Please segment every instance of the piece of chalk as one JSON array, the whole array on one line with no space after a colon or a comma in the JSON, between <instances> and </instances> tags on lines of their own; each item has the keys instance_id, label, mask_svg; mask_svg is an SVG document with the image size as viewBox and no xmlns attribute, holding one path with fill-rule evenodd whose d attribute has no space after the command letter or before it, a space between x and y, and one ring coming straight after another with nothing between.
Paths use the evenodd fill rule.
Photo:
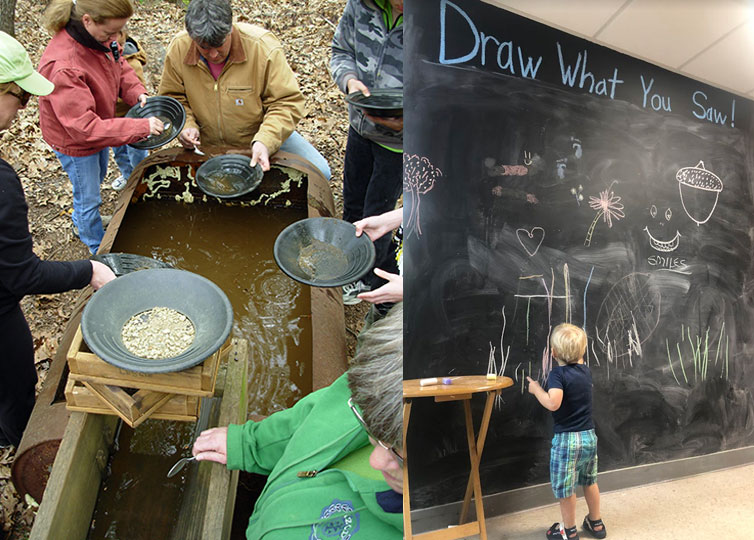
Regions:
<instances>
[{"instance_id":1,"label":"piece of chalk","mask_svg":"<svg viewBox=\"0 0 754 540\"><path fill-rule=\"evenodd\" d=\"M420 380L420 386L422 386L435 385L440 384L440 380L436 377L431 377L433 378L425 378Z\"/></svg>"},{"instance_id":2,"label":"piece of chalk","mask_svg":"<svg viewBox=\"0 0 754 540\"><path fill-rule=\"evenodd\" d=\"M497 375L494 373L487 373L486 375L486 379L491 380L496 380Z\"/></svg>"},{"instance_id":3,"label":"piece of chalk","mask_svg":"<svg viewBox=\"0 0 754 540\"><path fill-rule=\"evenodd\" d=\"M444 385L448 385L452 384L452 379L449 377L444 377L442 380L442 384Z\"/></svg>"}]
</instances>

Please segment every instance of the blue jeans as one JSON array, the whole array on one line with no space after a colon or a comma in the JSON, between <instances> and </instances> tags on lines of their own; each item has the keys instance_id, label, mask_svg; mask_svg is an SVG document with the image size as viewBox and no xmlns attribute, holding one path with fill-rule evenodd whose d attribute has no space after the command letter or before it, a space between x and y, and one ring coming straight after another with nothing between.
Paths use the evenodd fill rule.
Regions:
<instances>
[{"instance_id":1,"label":"blue jeans","mask_svg":"<svg viewBox=\"0 0 754 540\"><path fill-rule=\"evenodd\" d=\"M96 253L104 234L99 208L101 204L100 186L107 172L109 155L109 146L92 155L83 157L73 157L54 151L71 181L73 194L73 223L78 229L80 239L89 249L92 254Z\"/></svg>"},{"instance_id":2,"label":"blue jeans","mask_svg":"<svg viewBox=\"0 0 754 540\"><path fill-rule=\"evenodd\" d=\"M148 150L138 149L126 145L116 147L112 147L115 160L124 179L128 180L134 168L144 159L148 156Z\"/></svg>"},{"instance_id":3,"label":"blue jeans","mask_svg":"<svg viewBox=\"0 0 754 540\"><path fill-rule=\"evenodd\" d=\"M367 217L379 215L394 209L403 187L403 154L385 149L374 142L359 135L353 128L349 127L344 164L343 195L343 219L352 223ZM392 241L392 234L386 234L374 242L376 254L375 267L394 274L398 273L397 263L395 259L395 246ZM361 279L366 284L374 290L387 282L371 272Z\"/></svg>"},{"instance_id":4,"label":"blue jeans","mask_svg":"<svg viewBox=\"0 0 754 540\"><path fill-rule=\"evenodd\" d=\"M321 171L324 177L329 181L331 177L331 171L327 162L323 156L301 135L296 130L281 145L280 150L297 155L305 159Z\"/></svg>"}]
</instances>

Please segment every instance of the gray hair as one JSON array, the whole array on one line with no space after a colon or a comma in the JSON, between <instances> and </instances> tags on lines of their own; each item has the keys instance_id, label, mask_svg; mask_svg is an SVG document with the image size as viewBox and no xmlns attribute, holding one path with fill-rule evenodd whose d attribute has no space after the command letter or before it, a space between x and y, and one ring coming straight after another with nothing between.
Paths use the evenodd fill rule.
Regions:
<instances>
[{"instance_id":1,"label":"gray hair","mask_svg":"<svg viewBox=\"0 0 754 540\"><path fill-rule=\"evenodd\" d=\"M348 371L348 382L354 403L358 405L370 434L387 444L398 448L402 448L402 390L403 368L403 303L398 303L384 317L363 333L363 339Z\"/></svg>"},{"instance_id":2,"label":"gray hair","mask_svg":"<svg viewBox=\"0 0 754 540\"><path fill-rule=\"evenodd\" d=\"M185 15L185 27L190 37L199 44L211 47L217 47L221 46L232 29L232 22L233 16L230 2L226 0L191 0Z\"/></svg>"}]
</instances>

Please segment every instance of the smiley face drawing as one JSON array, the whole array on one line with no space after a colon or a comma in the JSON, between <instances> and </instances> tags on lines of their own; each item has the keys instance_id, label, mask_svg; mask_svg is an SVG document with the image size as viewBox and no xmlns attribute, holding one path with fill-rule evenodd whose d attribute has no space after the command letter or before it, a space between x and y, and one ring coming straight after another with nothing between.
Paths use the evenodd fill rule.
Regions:
<instances>
[{"instance_id":1,"label":"smiley face drawing","mask_svg":"<svg viewBox=\"0 0 754 540\"><path fill-rule=\"evenodd\" d=\"M650 246L657 251L667 253L674 251L678 248L681 236L680 232L676 230L675 236L670 240L663 241L653 236L647 225L643 230L647 233ZM672 210L668 207L665 212L665 219L668 223L672 217ZM655 205L652 205L650 209L650 214L652 218L656 218L658 211Z\"/></svg>"}]
</instances>

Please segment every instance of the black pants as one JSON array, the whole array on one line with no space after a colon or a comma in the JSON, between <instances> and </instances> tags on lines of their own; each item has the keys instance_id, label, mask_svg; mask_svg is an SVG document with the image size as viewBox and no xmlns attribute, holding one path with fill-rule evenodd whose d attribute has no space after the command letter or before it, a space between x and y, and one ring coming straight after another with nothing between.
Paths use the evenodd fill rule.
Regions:
<instances>
[{"instance_id":1,"label":"black pants","mask_svg":"<svg viewBox=\"0 0 754 540\"><path fill-rule=\"evenodd\" d=\"M343 197L344 203L343 219L352 223L363 218L382 214L394 209L397 201L402 192L403 176L403 155L386 149L375 143L359 135L353 128L349 128L344 165ZM375 242L376 256L375 267L394 274L398 273L395 257L395 248L391 240L392 235L387 234ZM386 282L371 272L361 279L374 290Z\"/></svg>"},{"instance_id":2,"label":"black pants","mask_svg":"<svg viewBox=\"0 0 754 540\"><path fill-rule=\"evenodd\" d=\"M34 363L34 353L32 335L19 305L17 305L8 313L0 316L0 341L4 349L0 362L0 442L10 443L18 447L35 402L35 386L38 379Z\"/></svg>"}]
</instances>

